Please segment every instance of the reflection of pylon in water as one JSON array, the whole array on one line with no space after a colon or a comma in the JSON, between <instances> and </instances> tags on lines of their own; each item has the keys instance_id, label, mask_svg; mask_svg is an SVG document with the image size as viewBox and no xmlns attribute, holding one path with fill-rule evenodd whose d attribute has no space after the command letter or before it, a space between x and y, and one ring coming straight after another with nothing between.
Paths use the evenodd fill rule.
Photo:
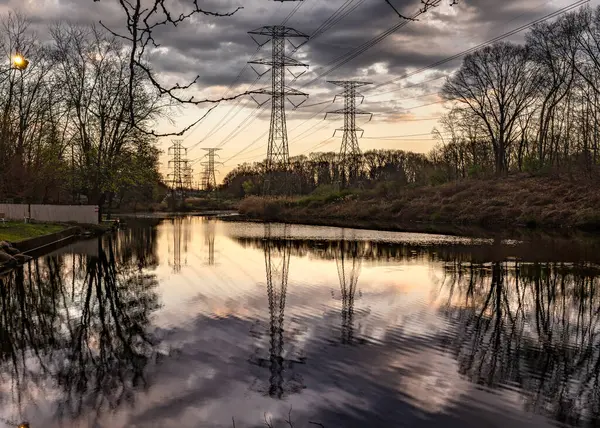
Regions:
<instances>
[{"instance_id":1,"label":"reflection of pylon in water","mask_svg":"<svg viewBox=\"0 0 600 428\"><path fill-rule=\"evenodd\" d=\"M336 262L340 286L342 302L342 309L341 314L342 318L341 335L341 342L344 344L352 344L354 337L354 301L358 279L360 274L361 264L361 258L359 254L358 242L354 241L353 242L341 241L339 254L336 254Z\"/></svg>"},{"instance_id":2,"label":"reflection of pylon in water","mask_svg":"<svg viewBox=\"0 0 600 428\"><path fill-rule=\"evenodd\" d=\"M173 227L173 247L172 252L173 260L172 264L173 270L176 273L181 271L182 266L187 264L186 258L188 250L188 245L191 240L191 233L189 225L191 220L190 218L175 217L171 219ZM182 254L185 260L182 263ZM183 247L183 253L182 250L182 245Z\"/></svg>"},{"instance_id":3,"label":"reflection of pylon in water","mask_svg":"<svg viewBox=\"0 0 600 428\"><path fill-rule=\"evenodd\" d=\"M281 398L283 394L283 360L282 356L283 348L283 325L289 268L290 246L285 244L283 251L282 259L278 268L273 271L271 248L268 244L265 250L265 257L267 284L270 318L270 367L271 373L269 395ZM275 284L273 280L273 273L277 279ZM281 282L277 281L279 276L281 277Z\"/></svg>"},{"instance_id":4,"label":"reflection of pylon in water","mask_svg":"<svg viewBox=\"0 0 600 428\"><path fill-rule=\"evenodd\" d=\"M204 232L205 240L205 244L207 248L208 252L207 261L208 265L215 265L215 229L216 221L212 219L204 219L205 233Z\"/></svg>"},{"instance_id":5,"label":"reflection of pylon in water","mask_svg":"<svg viewBox=\"0 0 600 428\"><path fill-rule=\"evenodd\" d=\"M281 399L286 392L296 392L302 389L301 378L293 377L288 381L284 380L284 375L285 368L291 368L296 363L304 364L303 359L294 360L283 357L284 345L284 317L291 250L290 243L284 237L283 246L279 251L274 247L271 237L271 225L265 225L265 244L264 251L269 313L269 335L270 339L269 354L269 359L259 358L254 362L262 367L269 367L270 373L268 395L275 398ZM279 263L276 258L280 258Z\"/></svg>"},{"instance_id":6,"label":"reflection of pylon in water","mask_svg":"<svg viewBox=\"0 0 600 428\"><path fill-rule=\"evenodd\" d=\"M177 273L181 270L181 249L182 227L182 218L173 218L173 271Z\"/></svg>"}]
</instances>

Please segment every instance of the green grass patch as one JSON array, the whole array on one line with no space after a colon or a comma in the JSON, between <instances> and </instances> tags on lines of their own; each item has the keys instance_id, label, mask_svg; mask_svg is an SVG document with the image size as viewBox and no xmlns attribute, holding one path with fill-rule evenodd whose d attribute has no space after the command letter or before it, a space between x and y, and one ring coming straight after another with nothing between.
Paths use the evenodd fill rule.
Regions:
<instances>
[{"instance_id":1,"label":"green grass patch","mask_svg":"<svg viewBox=\"0 0 600 428\"><path fill-rule=\"evenodd\" d=\"M308 196L302 197L297 200L297 204L300 206L316 207L335 202L343 199L353 193L349 190L342 190L340 191L333 191L329 193L314 193Z\"/></svg>"},{"instance_id":2,"label":"green grass patch","mask_svg":"<svg viewBox=\"0 0 600 428\"><path fill-rule=\"evenodd\" d=\"M32 238L50 234L58 232L66 228L66 226L62 225L46 223L35 223L13 222L8 221L5 223L0 222L0 241L17 242Z\"/></svg>"}]
</instances>

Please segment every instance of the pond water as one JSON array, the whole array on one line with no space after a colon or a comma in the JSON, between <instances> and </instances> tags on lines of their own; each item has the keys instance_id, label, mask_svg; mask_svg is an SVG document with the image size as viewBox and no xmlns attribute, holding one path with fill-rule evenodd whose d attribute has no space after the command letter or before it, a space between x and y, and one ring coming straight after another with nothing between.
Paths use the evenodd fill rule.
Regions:
<instances>
[{"instance_id":1,"label":"pond water","mask_svg":"<svg viewBox=\"0 0 600 428\"><path fill-rule=\"evenodd\" d=\"M266 225L196 217L144 221L104 238L82 241L43 257L0 279L0 420L9 426L27 419L33 428L77 427L265 427L267 423L274 427L451 427L598 426L600 422L600 278L598 242L558 238L541 241L507 241L276 224Z\"/></svg>"}]
</instances>

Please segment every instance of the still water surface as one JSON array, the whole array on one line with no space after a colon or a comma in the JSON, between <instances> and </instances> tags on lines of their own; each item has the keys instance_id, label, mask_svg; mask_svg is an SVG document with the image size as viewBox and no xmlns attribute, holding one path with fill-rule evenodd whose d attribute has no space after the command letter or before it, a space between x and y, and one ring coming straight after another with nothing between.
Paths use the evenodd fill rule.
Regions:
<instances>
[{"instance_id":1,"label":"still water surface","mask_svg":"<svg viewBox=\"0 0 600 428\"><path fill-rule=\"evenodd\" d=\"M554 240L542 242L494 241L433 235L380 232L318 227L251 224L190 217L147 221L109 236L78 243L36 260L0 280L0 416L5 423L29 420L32 428L163 427L233 427L262 427L266 420L275 427L310 427L442 427L598 426L600 422L600 294L597 244Z\"/></svg>"}]
</instances>

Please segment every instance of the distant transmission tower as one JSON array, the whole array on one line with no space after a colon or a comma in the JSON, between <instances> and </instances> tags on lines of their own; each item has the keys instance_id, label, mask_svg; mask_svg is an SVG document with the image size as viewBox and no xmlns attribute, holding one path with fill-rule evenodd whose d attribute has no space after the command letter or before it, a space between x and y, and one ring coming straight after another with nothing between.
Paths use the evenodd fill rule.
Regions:
<instances>
[{"instance_id":1,"label":"distant transmission tower","mask_svg":"<svg viewBox=\"0 0 600 428\"><path fill-rule=\"evenodd\" d=\"M172 146L168 148L168 153L172 156L172 160L169 161L169 168L173 171L168 176L171 186L172 195L174 204L176 200L183 201L185 198L185 169L187 162L185 158L187 151L182 144L182 140L172 140Z\"/></svg>"},{"instance_id":2,"label":"distant transmission tower","mask_svg":"<svg viewBox=\"0 0 600 428\"><path fill-rule=\"evenodd\" d=\"M215 152L222 149L216 148L204 148L207 152L208 160L207 162L203 162L204 168L202 179L202 186L203 190L210 192L215 190L217 186L215 171L215 157L218 156Z\"/></svg>"},{"instance_id":3,"label":"distant transmission tower","mask_svg":"<svg viewBox=\"0 0 600 428\"><path fill-rule=\"evenodd\" d=\"M271 96L271 119L266 162L265 180L263 190L263 194L290 193L291 185L289 178L289 152L285 110L285 98L296 107L300 105L307 99L308 95L295 89L287 87L285 83L285 71L290 67L305 67L309 66L285 55L285 45L286 39L296 49L308 40L308 36L294 29L279 25L280 26L266 26L249 32L252 38L260 47L271 41L272 45L272 59L260 59L249 61L249 64L267 65L271 67L272 80L271 88L256 90L251 93ZM301 96L305 99L296 105L290 100L290 96ZM297 46L290 41L295 38L305 40ZM255 38L256 36L267 37L266 41L261 42ZM264 105L268 100L262 103L253 98L256 103L260 106ZM255 70L259 76L266 74ZM295 75L290 72L296 78L303 74Z\"/></svg>"},{"instance_id":4,"label":"distant transmission tower","mask_svg":"<svg viewBox=\"0 0 600 428\"><path fill-rule=\"evenodd\" d=\"M186 159L184 169L184 181L185 189L189 191L193 190L194 187L193 182L193 171L188 161Z\"/></svg>"},{"instance_id":5,"label":"distant transmission tower","mask_svg":"<svg viewBox=\"0 0 600 428\"><path fill-rule=\"evenodd\" d=\"M356 115L369 115L371 120L373 114L356 108L356 99L361 97L360 105L365 98L355 90L358 88L370 84L369 82L351 81L327 81L330 83L343 87L345 91L340 95L344 97L344 108L326 113L326 117L330 114L344 114L344 127L335 130L334 134L340 130L344 131L339 157L339 178L344 185L349 183L358 178L360 166L360 159L361 153L358 141L357 131L364 133L363 129L356 126Z\"/></svg>"}]
</instances>

